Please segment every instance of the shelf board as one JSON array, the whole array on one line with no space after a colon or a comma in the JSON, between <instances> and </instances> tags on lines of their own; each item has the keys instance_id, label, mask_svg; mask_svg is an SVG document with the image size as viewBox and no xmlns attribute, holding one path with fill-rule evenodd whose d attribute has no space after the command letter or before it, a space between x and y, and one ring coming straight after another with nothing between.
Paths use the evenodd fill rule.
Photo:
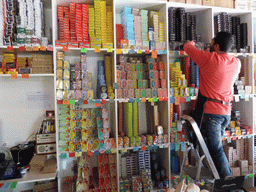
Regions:
<instances>
[{"instance_id":1,"label":"shelf board","mask_svg":"<svg viewBox=\"0 0 256 192\"><path fill-rule=\"evenodd\" d=\"M39 48L39 51L34 51L32 50L27 52L52 52L52 49L50 50L46 49L50 47L51 48L53 48L53 46L51 45L49 45L47 46L45 51L41 51L40 49L40 45L39 47L37 46L35 46ZM26 47L24 46L12 46L14 50L17 49L19 49L21 47ZM8 46L0 46L0 49L7 49ZM20 50L23 51L28 51L26 50Z\"/></svg>"},{"instance_id":2,"label":"shelf board","mask_svg":"<svg viewBox=\"0 0 256 192\"><path fill-rule=\"evenodd\" d=\"M68 47L68 50L79 51L81 51L82 48L78 48ZM63 49L63 47L56 47L54 48L58 51L62 51ZM89 51L95 51L95 48L86 48L88 52ZM100 48L100 51L107 51L107 48ZM113 49L114 51L114 48Z\"/></svg>"},{"instance_id":3,"label":"shelf board","mask_svg":"<svg viewBox=\"0 0 256 192\"><path fill-rule=\"evenodd\" d=\"M54 180L56 177L56 173L58 172L46 174L43 174L39 172L30 172L30 171L26 173L23 177L23 178L18 179L4 180L0 180L0 183L9 183L13 182L24 183L29 183L33 182L42 181Z\"/></svg>"},{"instance_id":4,"label":"shelf board","mask_svg":"<svg viewBox=\"0 0 256 192\"><path fill-rule=\"evenodd\" d=\"M249 138L253 137L253 134L247 134L247 135L233 136L227 136L222 139L225 140L230 140L228 139L232 140L240 139L244 138L242 139Z\"/></svg>"},{"instance_id":5,"label":"shelf board","mask_svg":"<svg viewBox=\"0 0 256 192\"><path fill-rule=\"evenodd\" d=\"M54 74L29 74L29 77L54 77ZM0 77L11 77L11 74L0 74ZM17 74L18 77L22 77L22 74Z\"/></svg>"},{"instance_id":6,"label":"shelf board","mask_svg":"<svg viewBox=\"0 0 256 192\"><path fill-rule=\"evenodd\" d=\"M251 53L228 53L228 55L237 56L244 56L245 57L254 55Z\"/></svg>"},{"instance_id":7,"label":"shelf board","mask_svg":"<svg viewBox=\"0 0 256 192\"><path fill-rule=\"evenodd\" d=\"M149 147L150 146L154 148L154 146L157 146L159 148L169 148L170 144L169 146L169 143L165 143L163 144L149 145L145 145L145 147ZM142 149L140 148L143 146L137 146L135 147L130 147L122 148L124 147L119 147L118 150L134 150L134 148Z\"/></svg>"}]
</instances>

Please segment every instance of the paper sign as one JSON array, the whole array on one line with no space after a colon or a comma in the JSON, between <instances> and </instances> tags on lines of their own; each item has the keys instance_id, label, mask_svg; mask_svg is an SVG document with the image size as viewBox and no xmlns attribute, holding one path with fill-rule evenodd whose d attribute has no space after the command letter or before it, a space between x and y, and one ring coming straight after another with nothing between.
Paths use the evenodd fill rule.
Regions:
<instances>
[{"instance_id":1,"label":"paper sign","mask_svg":"<svg viewBox=\"0 0 256 192\"><path fill-rule=\"evenodd\" d=\"M82 152L75 152L75 157L81 157L82 156Z\"/></svg>"},{"instance_id":2,"label":"paper sign","mask_svg":"<svg viewBox=\"0 0 256 192\"><path fill-rule=\"evenodd\" d=\"M153 50L152 51L151 57L153 58L157 58L157 51Z\"/></svg>"},{"instance_id":3,"label":"paper sign","mask_svg":"<svg viewBox=\"0 0 256 192\"><path fill-rule=\"evenodd\" d=\"M181 151L186 151L186 143L185 142L181 142Z\"/></svg>"},{"instance_id":4,"label":"paper sign","mask_svg":"<svg viewBox=\"0 0 256 192\"><path fill-rule=\"evenodd\" d=\"M5 183L0 183L0 190L4 184Z\"/></svg>"},{"instance_id":5,"label":"paper sign","mask_svg":"<svg viewBox=\"0 0 256 192\"><path fill-rule=\"evenodd\" d=\"M101 105L101 103L95 103L96 108L97 107L100 107Z\"/></svg>"},{"instance_id":6,"label":"paper sign","mask_svg":"<svg viewBox=\"0 0 256 192\"><path fill-rule=\"evenodd\" d=\"M111 153L116 153L117 151L116 147L115 149L111 149Z\"/></svg>"},{"instance_id":7,"label":"paper sign","mask_svg":"<svg viewBox=\"0 0 256 192\"><path fill-rule=\"evenodd\" d=\"M75 100L69 100L69 104L75 104Z\"/></svg>"},{"instance_id":8,"label":"paper sign","mask_svg":"<svg viewBox=\"0 0 256 192\"><path fill-rule=\"evenodd\" d=\"M111 149L107 149L106 152L106 154L110 154L111 153Z\"/></svg>"},{"instance_id":9,"label":"paper sign","mask_svg":"<svg viewBox=\"0 0 256 192\"><path fill-rule=\"evenodd\" d=\"M22 78L27 79L29 79L29 74L22 74Z\"/></svg>"},{"instance_id":10,"label":"paper sign","mask_svg":"<svg viewBox=\"0 0 256 192\"><path fill-rule=\"evenodd\" d=\"M127 152L127 148L123 148L122 151L122 153L126 153Z\"/></svg>"},{"instance_id":11,"label":"paper sign","mask_svg":"<svg viewBox=\"0 0 256 192\"><path fill-rule=\"evenodd\" d=\"M64 46L63 49L63 51L67 51L66 52L69 50L68 46Z\"/></svg>"},{"instance_id":12,"label":"paper sign","mask_svg":"<svg viewBox=\"0 0 256 192\"><path fill-rule=\"evenodd\" d=\"M153 102L158 102L158 98L153 98Z\"/></svg>"},{"instance_id":13,"label":"paper sign","mask_svg":"<svg viewBox=\"0 0 256 192\"><path fill-rule=\"evenodd\" d=\"M100 150L100 154L104 154L105 152L105 150Z\"/></svg>"},{"instance_id":14,"label":"paper sign","mask_svg":"<svg viewBox=\"0 0 256 192\"><path fill-rule=\"evenodd\" d=\"M87 53L87 49L85 48L81 48L81 52L83 53Z\"/></svg>"},{"instance_id":15,"label":"paper sign","mask_svg":"<svg viewBox=\"0 0 256 192\"><path fill-rule=\"evenodd\" d=\"M179 151L180 149L180 143L175 143L175 151Z\"/></svg>"},{"instance_id":16,"label":"paper sign","mask_svg":"<svg viewBox=\"0 0 256 192\"><path fill-rule=\"evenodd\" d=\"M165 99L163 97L159 97L159 101L163 101Z\"/></svg>"},{"instance_id":17,"label":"paper sign","mask_svg":"<svg viewBox=\"0 0 256 192\"><path fill-rule=\"evenodd\" d=\"M148 98L148 102L153 102L154 101L153 98Z\"/></svg>"},{"instance_id":18,"label":"paper sign","mask_svg":"<svg viewBox=\"0 0 256 192\"><path fill-rule=\"evenodd\" d=\"M168 100L167 96L165 99L164 97L164 101L168 101Z\"/></svg>"},{"instance_id":19,"label":"paper sign","mask_svg":"<svg viewBox=\"0 0 256 192\"><path fill-rule=\"evenodd\" d=\"M11 74L11 79L17 79L17 74Z\"/></svg>"},{"instance_id":20,"label":"paper sign","mask_svg":"<svg viewBox=\"0 0 256 192\"><path fill-rule=\"evenodd\" d=\"M57 100L57 104L63 104L63 100Z\"/></svg>"}]
</instances>

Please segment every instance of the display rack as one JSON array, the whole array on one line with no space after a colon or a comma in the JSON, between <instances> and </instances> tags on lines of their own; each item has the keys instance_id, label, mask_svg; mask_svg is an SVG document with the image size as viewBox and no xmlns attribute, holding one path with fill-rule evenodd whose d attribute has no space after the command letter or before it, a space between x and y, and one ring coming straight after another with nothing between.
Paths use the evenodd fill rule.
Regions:
<instances>
[{"instance_id":1,"label":"display rack","mask_svg":"<svg viewBox=\"0 0 256 192\"><path fill-rule=\"evenodd\" d=\"M171 50L169 47L169 27L168 8L173 7L178 8L183 7L185 11L197 16L196 29L197 34L201 34L201 41L209 44L214 36L214 16L222 12L226 12L231 15L240 17L241 21L247 23L248 27L248 44L250 47L250 53L228 53L231 55L248 59L248 71L246 71L248 79L248 84L254 91L254 61L253 57L254 51L254 44L253 40L254 34L253 20L254 14L250 11L244 11L232 9L170 2L153 0L140 0L136 1L132 0L107 0L107 4L113 6L113 25L114 43L112 48L74 48L65 46L63 47L55 46L55 41L58 40L58 30L57 9L59 5L67 6L71 3L86 3L91 5L95 4L93 0L57 0L49 3L45 0L46 6L46 18L48 25L52 26L52 30L53 52L49 52L53 54L54 74L30 74L28 79L23 79L21 74L16 75L17 80L13 80L11 74L1 74L0 77L4 83L0 84L1 94L0 98L1 104L1 114L5 114L0 119L0 136L0 144L5 143L9 147L26 140L28 136L35 132L40 125L42 113L46 110L55 108L57 114L59 105L68 105L76 103L81 103L83 108L95 108L106 106L109 111L110 134L112 139L115 139L114 147L110 149L95 150L91 149L83 151L63 151L57 146L57 160L58 164L57 173L59 191L63 192L65 183L67 178L74 176L73 167L78 158L87 154L91 156L90 167L97 167L99 154L116 154L117 186L117 191L121 190L120 181L121 172L119 168L121 165L121 155L134 152L149 150L156 150L161 157L162 161L162 165L165 169L169 184L169 188L173 187L173 180L176 179L172 169L172 151L182 152L186 146L186 142L176 143L171 141L171 125L170 120L173 112L170 104L174 105L182 105L183 109L187 110L191 109L191 103L196 100L196 96L190 96L174 97L170 92L170 70L169 63L173 63L175 60L188 57L183 51L177 50ZM113 83L117 84L117 73L116 68L119 56L134 57L153 56L155 53L159 59L164 63L168 94L167 97L117 98L117 89L115 89L115 99L102 99L96 98L97 82L97 62L104 59L104 55L111 55L113 66ZM116 41L116 24L121 24L121 13L125 7L130 7L134 8L160 12L160 21L164 23L166 49L156 51L140 49L136 50L118 48ZM138 103L139 121L139 134L147 134L147 121L149 121L146 115L147 108L146 107L147 103L156 103L159 108L159 121L164 133L168 135L168 142L164 143L149 144L145 144L133 147L128 146L124 147L118 145L118 139L120 135L118 131L118 117L119 103ZM92 73L92 89L95 95L92 99L84 100L82 99L70 100L63 99L58 101L56 92L57 64L57 52L64 52L65 60L69 60L72 63L80 62L80 58L81 52L86 53L88 66L88 71ZM255 123L254 119L255 109L254 92L241 95L234 95L234 108L240 111L243 123L251 127L253 134L225 137L228 141L245 138L249 140L249 164L254 165L255 160L254 155ZM26 95L33 95L36 91L42 93L42 95L48 97L47 105L29 105ZM22 180L16 180L20 183L54 179L57 174L53 174L35 177L30 175L25 176ZM253 187L255 182L254 174L255 170L253 166L253 172L246 175L245 187ZM56 115L56 125L57 129L56 140L56 145L59 146L59 116ZM160 189L154 188L154 191L165 191L164 189ZM8 49L7 45L0 48L0 50ZM19 47L14 46L13 49L18 52Z\"/></svg>"}]
</instances>

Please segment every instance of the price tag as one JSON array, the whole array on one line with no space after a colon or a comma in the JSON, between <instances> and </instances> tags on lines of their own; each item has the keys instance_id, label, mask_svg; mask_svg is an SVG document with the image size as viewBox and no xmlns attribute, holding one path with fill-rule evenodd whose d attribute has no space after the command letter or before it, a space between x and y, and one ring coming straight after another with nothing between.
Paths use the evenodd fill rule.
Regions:
<instances>
[{"instance_id":1,"label":"price tag","mask_svg":"<svg viewBox=\"0 0 256 192\"><path fill-rule=\"evenodd\" d=\"M10 51L14 50L13 49L13 46L7 46L7 50Z\"/></svg>"},{"instance_id":2,"label":"price tag","mask_svg":"<svg viewBox=\"0 0 256 192\"><path fill-rule=\"evenodd\" d=\"M163 144L162 144L158 146L160 147L158 148L163 148Z\"/></svg>"},{"instance_id":3,"label":"price tag","mask_svg":"<svg viewBox=\"0 0 256 192\"><path fill-rule=\"evenodd\" d=\"M233 135L232 140L237 140L237 138L238 137L234 136Z\"/></svg>"},{"instance_id":4,"label":"price tag","mask_svg":"<svg viewBox=\"0 0 256 192\"><path fill-rule=\"evenodd\" d=\"M63 100L63 104L65 105L69 105L69 100Z\"/></svg>"},{"instance_id":5,"label":"price tag","mask_svg":"<svg viewBox=\"0 0 256 192\"><path fill-rule=\"evenodd\" d=\"M148 102L153 102L154 101L153 98L148 98Z\"/></svg>"},{"instance_id":6,"label":"price tag","mask_svg":"<svg viewBox=\"0 0 256 192\"><path fill-rule=\"evenodd\" d=\"M46 51L46 47L44 46L40 46L40 50L42 51Z\"/></svg>"},{"instance_id":7,"label":"price tag","mask_svg":"<svg viewBox=\"0 0 256 192\"><path fill-rule=\"evenodd\" d=\"M26 46L26 51L33 51L33 48L29 46Z\"/></svg>"},{"instance_id":8,"label":"price tag","mask_svg":"<svg viewBox=\"0 0 256 192\"><path fill-rule=\"evenodd\" d=\"M122 50L120 49L116 49L116 53L118 54L122 54Z\"/></svg>"},{"instance_id":9,"label":"price tag","mask_svg":"<svg viewBox=\"0 0 256 192\"><path fill-rule=\"evenodd\" d=\"M117 151L116 147L115 149L111 149L111 153L116 153Z\"/></svg>"},{"instance_id":10,"label":"price tag","mask_svg":"<svg viewBox=\"0 0 256 192\"><path fill-rule=\"evenodd\" d=\"M111 153L111 149L107 149L106 152L106 154L110 154Z\"/></svg>"},{"instance_id":11,"label":"price tag","mask_svg":"<svg viewBox=\"0 0 256 192\"><path fill-rule=\"evenodd\" d=\"M93 154L93 152L89 150L90 151L87 151L88 156L90 156L90 158Z\"/></svg>"},{"instance_id":12,"label":"price tag","mask_svg":"<svg viewBox=\"0 0 256 192\"><path fill-rule=\"evenodd\" d=\"M185 100L186 102L190 102L191 101L191 97L189 96L190 97L186 97Z\"/></svg>"},{"instance_id":13,"label":"price tag","mask_svg":"<svg viewBox=\"0 0 256 192\"><path fill-rule=\"evenodd\" d=\"M75 104L75 100L69 100L69 104Z\"/></svg>"},{"instance_id":14,"label":"price tag","mask_svg":"<svg viewBox=\"0 0 256 192\"><path fill-rule=\"evenodd\" d=\"M51 46L47 46L47 51L53 51L53 47Z\"/></svg>"},{"instance_id":15,"label":"price tag","mask_svg":"<svg viewBox=\"0 0 256 192\"><path fill-rule=\"evenodd\" d=\"M133 150L134 152L139 151L139 148L138 147L134 147Z\"/></svg>"},{"instance_id":16,"label":"price tag","mask_svg":"<svg viewBox=\"0 0 256 192\"><path fill-rule=\"evenodd\" d=\"M123 148L122 151L122 153L126 153L127 152L127 148Z\"/></svg>"},{"instance_id":17,"label":"price tag","mask_svg":"<svg viewBox=\"0 0 256 192\"><path fill-rule=\"evenodd\" d=\"M163 99L165 100L163 101L168 101L168 97L167 97Z\"/></svg>"},{"instance_id":18,"label":"price tag","mask_svg":"<svg viewBox=\"0 0 256 192\"><path fill-rule=\"evenodd\" d=\"M88 100L84 100L83 104L88 104Z\"/></svg>"},{"instance_id":19,"label":"price tag","mask_svg":"<svg viewBox=\"0 0 256 192\"><path fill-rule=\"evenodd\" d=\"M151 151L153 149L152 146L147 146L147 150Z\"/></svg>"},{"instance_id":20,"label":"price tag","mask_svg":"<svg viewBox=\"0 0 256 192\"><path fill-rule=\"evenodd\" d=\"M15 189L17 185L17 182L12 182L10 188L11 189Z\"/></svg>"},{"instance_id":21,"label":"price tag","mask_svg":"<svg viewBox=\"0 0 256 192\"><path fill-rule=\"evenodd\" d=\"M81 157L82 156L82 152L75 152L75 156L77 157Z\"/></svg>"},{"instance_id":22,"label":"price tag","mask_svg":"<svg viewBox=\"0 0 256 192\"><path fill-rule=\"evenodd\" d=\"M245 101L249 101L249 94L246 94L245 97Z\"/></svg>"},{"instance_id":23,"label":"price tag","mask_svg":"<svg viewBox=\"0 0 256 192\"><path fill-rule=\"evenodd\" d=\"M163 97L159 97L159 101L163 101L165 99Z\"/></svg>"},{"instance_id":24,"label":"price tag","mask_svg":"<svg viewBox=\"0 0 256 192\"><path fill-rule=\"evenodd\" d=\"M175 151L179 151L180 149L180 143L175 143Z\"/></svg>"},{"instance_id":25,"label":"price tag","mask_svg":"<svg viewBox=\"0 0 256 192\"><path fill-rule=\"evenodd\" d=\"M170 97L170 103L175 103L175 97Z\"/></svg>"},{"instance_id":26,"label":"price tag","mask_svg":"<svg viewBox=\"0 0 256 192\"><path fill-rule=\"evenodd\" d=\"M63 100L57 100L57 104L63 104Z\"/></svg>"},{"instance_id":27,"label":"price tag","mask_svg":"<svg viewBox=\"0 0 256 192\"><path fill-rule=\"evenodd\" d=\"M141 151L143 151L147 150L147 146L142 146L141 149Z\"/></svg>"},{"instance_id":28,"label":"price tag","mask_svg":"<svg viewBox=\"0 0 256 192\"><path fill-rule=\"evenodd\" d=\"M249 174L250 179L251 178L254 177L254 174Z\"/></svg>"},{"instance_id":29,"label":"price tag","mask_svg":"<svg viewBox=\"0 0 256 192\"><path fill-rule=\"evenodd\" d=\"M153 102L158 102L158 98L153 98Z\"/></svg>"},{"instance_id":30,"label":"price tag","mask_svg":"<svg viewBox=\"0 0 256 192\"><path fill-rule=\"evenodd\" d=\"M234 98L235 96L235 102L239 102L240 98L239 100L239 95L235 95Z\"/></svg>"},{"instance_id":31,"label":"price tag","mask_svg":"<svg viewBox=\"0 0 256 192\"><path fill-rule=\"evenodd\" d=\"M98 151L99 150L95 151L94 152L95 155L99 155L101 153Z\"/></svg>"},{"instance_id":32,"label":"price tag","mask_svg":"<svg viewBox=\"0 0 256 192\"><path fill-rule=\"evenodd\" d=\"M141 98L141 102L146 102L146 98Z\"/></svg>"},{"instance_id":33,"label":"price tag","mask_svg":"<svg viewBox=\"0 0 256 192\"><path fill-rule=\"evenodd\" d=\"M17 79L17 74L11 74L11 79Z\"/></svg>"},{"instance_id":34,"label":"price tag","mask_svg":"<svg viewBox=\"0 0 256 192\"><path fill-rule=\"evenodd\" d=\"M145 54L150 54L150 50L145 50Z\"/></svg>"},{"instance_id":35,"label":"price tag","mask_svg":"<svg viewBox=\"0 0 256 192\"><path fill-rule=\"evenodd\" d=\"M67 153L61 153L60 155L60 159L67 159Z\"/></svg>"},{"instance_id":36,"label":"price tag","mask_svg":"<svg viewBox=\"0 0 256 192\"><path fill-rule=\"evenodd\" d=\"M95 52L99 53L100 52L100 48L95 48Z\"/></svg>"},{"instance_id":37,"label":"price tag","mask_svg":"<svg viewBox=\"0 0 256 192\"><path fill-rule=\"evenodd\" d=\"M39 51L39 47L37 46L33 46L33 51Z\"/></svg>"},{"instance_id":38,"label":"price tag","mask_svg":"<svg viewBox=\"0 0 256 192\"><path fill-rule=\"evenodd\" d=\"M69 157L75 157L75 152L71 152L73 153L69 153Z\"/></svg>"},{"instance_id":39,"label":"price tag","mask_svg":"<svg viewBox=\"0 0 256 192\"><path fill-rule=\"evenodd\" d=\"M129 102L134 102L135 100L131 98L130 97Z\"/></svg>"},{"instance_id":40,"label":"price tag","mask_svg":"<svg viewBox=\"0 0 256 192\"><path fill-rule=\"evenodd\" d=\"M101 100L101 104L106 104L107 101L103 99Z\"/></svg>"},{"instance_id":41,"label":"price tag","mask_svg":"<svg viewBox=\"0 0 256 192\"><path fill-rule=\"evenodd\" d=\"M181 142L181 151L186 151L186 143L185 142Z\"/></svg>"},{"instance_id":42,"label":"price tag","mask_svg":"<svg viewBox=\"0 0 256 192\"><path fill-rule=\"evenodd\" d=\"M87 53L87 48L81 48L81 53Z\"/></svg>"},{"instance_id":43,"label":"price tag","mask_svg":"<svg viewBox=\"0 0 256 192\"><path fill-rule=\"evenodd\" d=\"M137 48L137 53L140 54L142 54L142 50L138 49Z\"/></svg>"},{"instance_id":44,"label":"price tag","mask_svg":"<svg viewBox=\"0 0 256 192\"><path fill-rule=\"evenodd\" d=\"M69 50L68 46L64 46L63 49L63 51L67 51L66 52Z\"/></svg>"},{"instance_id":45,"label":"price tag","mask_svg":"<svg viewBox=\"0 0 256 192\"><path fill-rule=\"evenodd\" d=\"M29 74L22 74L22 78L27 79L29 79Z\"/></svg>"},{"instance_id":46,"label":"price tag","mask_svg":"<svg viewBox=\"0 0 256 192\"><path fill-rule=\"evenodd\" d=\"M107 52L113 52L113 48L107 48Z\"/></svg>"},{"instance_id":47,"label":"price tag","mask_svg":"<svg viewBox=\"0 0 256 192\"><path fill-rule=\"evenodd\" d=\"M95 103L96 108L97 107L101 107L101 103Z\"/></svg>"},{"instance_id":48,"label":"price tag","mask_svg":"<svg viewBox=\"0 0 256 192\"><path fill-rule=\"evenodd\" d=\"M151 57L153 58L157 58L157 51L153 50L152 51Z\"/></svg>"},{"instance_id":49,"label":"price tag","mask_svg":"<svg viewBox=\"0 0 256 192\"><path fill-rule=\"evenodd\" d=\"M180 98L179 97L175 97L175 105L179 105L180 103Z\"/></svg>"},{"instance_id":50,"label":"price tag","mask_svg":"<svg viewBox=\"0 0 256 192\"><path fill-rule=\"evenodd\" d=\"M22 51L26 51L26 47L24 46L22 46L18 48L20 49L18 50Z\"/></svg>"},{"instance_id":51,"label":"price tag","mask_svg":"<svg viewBox=\"0 0 256 192\"><path fill-rule=\"evenodd\" d=\"M123 49L123 54L128 54L129 52L129 50L127 49Z\"/></svg>"},{"instance_id":52,"label":"price tag","mask_svg":"<svg viewBox=\"0 0 256 192\"><path fill-rule=\"evenodd\" d=\"M105 152L105 150L100 150L100 154L104 154Z\"/></svg>"}]
</instances>

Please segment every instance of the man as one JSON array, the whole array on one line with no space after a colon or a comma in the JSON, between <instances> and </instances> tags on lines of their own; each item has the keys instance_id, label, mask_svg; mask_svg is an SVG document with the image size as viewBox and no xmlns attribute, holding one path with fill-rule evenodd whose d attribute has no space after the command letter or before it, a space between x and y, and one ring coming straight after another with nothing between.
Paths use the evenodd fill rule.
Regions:
<instances>
[{"instance_id":1,"label":"man","mask_svg":"<svg viewBox=\"0 0 256 192\"><path fill-rule=\"evenodd\" d=\"M227 54L233 43L233 38L231 34L227 32L219 32L212 40L210 50L210 52L199 50L195 47L195 43L191 41L186 43L184 46L184 50L194 61L200 67L200 82L199 93L195 110L194 117L200 128L202 120L206 126L201 127L201 131L216 167L221 178L231 175L231 170L226 156L223 149L222 140L224 135L225 129L230 122L231 108L231 102L233 99L233 85L240 71L241 64L239 59Z\"/></svg>"}]
</instances>

